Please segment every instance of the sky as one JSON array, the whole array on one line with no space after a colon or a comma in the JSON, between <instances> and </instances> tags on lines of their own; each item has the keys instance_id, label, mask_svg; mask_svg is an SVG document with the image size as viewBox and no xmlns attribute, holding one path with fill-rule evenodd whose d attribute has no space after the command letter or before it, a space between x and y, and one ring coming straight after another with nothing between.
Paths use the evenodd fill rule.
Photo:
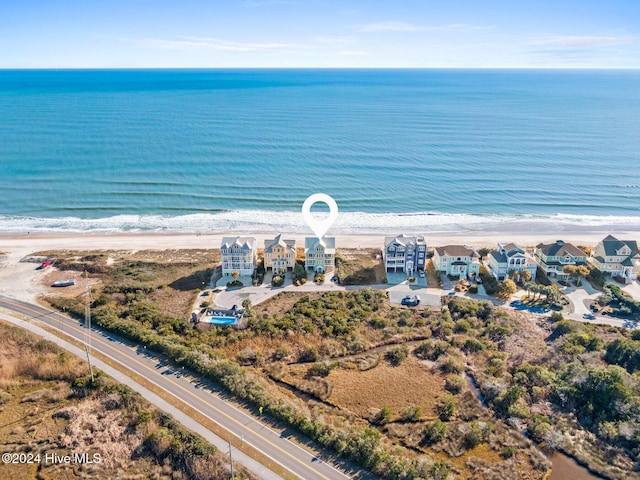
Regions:
<instances>
[{"instance_id":1,"label":"sky","mask_svg":"<svg viewBox=\"0 0 640 480\"><path fill-rule=\"evenodd\" d=\"M0 3L0 68L640 68L640 0L215 0L5 0Z\"/></svg>"}]
</instances>

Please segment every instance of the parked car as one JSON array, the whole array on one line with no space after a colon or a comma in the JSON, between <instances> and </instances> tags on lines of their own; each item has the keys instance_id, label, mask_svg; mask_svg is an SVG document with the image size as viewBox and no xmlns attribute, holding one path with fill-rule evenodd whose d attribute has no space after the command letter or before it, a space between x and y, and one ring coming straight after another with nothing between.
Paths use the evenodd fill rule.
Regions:
<instances>
[{"instance_id":1,"label":"parked car","mask_svg":"<svg viewBox=\"0 0 640 480\"><path fill-rule=\"evenodd\" d=\"M590 313L585 313L583 316L584 319L591 320L595 320L595 315Z\"/></svg>"},{"instance_id":2,"label":"parked car","mask_svg":"<svg viewBox=\"0 0 640 480\"><path fill-rule=\"evenodd\" d=\"M412 307L410 306L415 306L419 305L420 301L420 299L419 295L413 295L415 296L407 295L401 300L401 304L407 306Z\"/></svg>"},{"instance_id":3,"label":"parked car","mask_svg":"<svg viewBox=\"0 0 640 480\"><path fill-rule=\"evenodd\" d=\"M447 296L448 294L448 296L452 296L456 295L456 292L452 290L453 291L448 292Z\"/></svg>"}]
</instances>

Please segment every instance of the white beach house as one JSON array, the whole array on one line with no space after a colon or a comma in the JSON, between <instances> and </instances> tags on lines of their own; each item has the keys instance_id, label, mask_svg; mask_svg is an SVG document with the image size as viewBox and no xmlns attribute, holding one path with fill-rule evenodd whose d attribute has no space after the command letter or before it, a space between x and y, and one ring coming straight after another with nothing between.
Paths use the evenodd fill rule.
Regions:
<instances>
[{"instance_id":1,"label":"white beach house","mask_svg":"<svg viewBox=\"0 0 640 480\"><path fill-rule=\"evenodd\" d=\"M253 274L257 256L256 239L253 237L223 237L221 244L222 274L227 275L237 272L241 275L251 275Z\"/></svg>"},{"instance_id":2,"label":"white beach house","mask_svg":"<svg viewBox=\"0 0 640 480\"><path fill-rule=\"evenodd\" d=\"M512 242L508 243L500 243L499 241L497 251L489 253L487 263L491 273L499 282L509 277L509 272L514 271L519 275L522 271L526 270L530 272L531 280L535 282L537 268L538 266L532 256L527 253L524 249L517 244Z\"/></svg>"},{"instance_id":3,"label":"white beach house","mask_svg":"<svg viewBox=\"0 0 640 480\"><path fill-rule=\"evenodd\" d=\"M611 235L609 235L598 243L594 251L593 256L589 259L591 264L603 272L623 278L627 284L638 278L638 273L640 270L640 255L637 242L632 240L619 240Z\"/></svg>"},{"instance_id":4,"label":"white beach house","mask_svg":"<svg viewBox=\"0 0 640 480\"><path fill-rule=\"evenodd\" d=\"M283 239L281 233L273 239L267 239L264 243L264 266L267 270L271 269L274 273L283 273L294 269L295 264L296 254L295 240L289 240Z\"/></svg>"},{"instance_id":5,"label":"white beach house","mask_svg":"<svg viewBox=\"0 0 640 480\"><path fill-rule=\"evenodd\" d=\"M335 237L325 237L321 239L315 237L305 237L305 268L308 270L312 270L317 273L322 273L333 270L335 265Z\"/></svg>"},{"instance_id":6,"label":"white beach house","mask_svg":"<svg viewBox=\"0 0 640 480\"><path fill-rule=\"evenodd\" d=\"M458 277L462 279L478 275L480 267L479 254L474 250L466 246L460 245L449 245L435 248L432 260L434 267L436 271L445 273L451 276Z\"/></svg>"}]
</instances>

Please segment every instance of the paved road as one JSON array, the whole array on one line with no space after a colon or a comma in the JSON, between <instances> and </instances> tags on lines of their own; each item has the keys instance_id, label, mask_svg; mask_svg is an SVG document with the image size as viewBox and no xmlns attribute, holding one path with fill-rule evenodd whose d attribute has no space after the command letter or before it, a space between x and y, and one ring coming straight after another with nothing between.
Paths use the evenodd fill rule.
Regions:
<instances>
[{"instance_id":1,"label":"paved road","mask_svg":"<svg viewBox=\"0 0 640 480\"><path fill-rule=\"evenodd\" d=\"M159 361L157 357L150 355L143 349L114 335L96 329L90 333L92 349L97 351L151 382L179 401L183 402L240 439L243 443L251 446L301 479L349 479L349 476L324 461L319 460L319 453L307 451L271 429L252 416L224 401L217 392L207 388ZM75 321L48 309L0 295L0 307L28 317L35 325L39 323L45 324L78 340L85 341L88 330ZM251 470L264 479L279 478L266 468L253 466ZM150 400L148 389L143 395ZM239 459L241 451L233 454ZM100 368L106 371L104 363ZM119 380L118 375L113 375Z\"/></svg>"}]
</instances>

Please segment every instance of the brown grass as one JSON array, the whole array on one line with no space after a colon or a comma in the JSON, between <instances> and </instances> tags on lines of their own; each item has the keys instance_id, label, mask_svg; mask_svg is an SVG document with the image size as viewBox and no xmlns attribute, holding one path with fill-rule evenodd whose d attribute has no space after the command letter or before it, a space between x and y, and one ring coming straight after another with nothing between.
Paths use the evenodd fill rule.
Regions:
<instances>
[{"instance_id":1,"label":"brown grass","mask_svg":"<svg viewBox=\"0 0 640 480\"><path fill-rule=\"evenodd\" d=\"M338 271L339 275L342 280L349 284L369 285L374 284L382 284L385 277L385 273L380 249L338 249L335 255L343 261L339 264Z\"/></svg>"},{"instance_id":2,"label":"brown grass","mask_svg":"<svg viewBox=\"0 0 640 480\"><path fill-rule=\"evenodd\" d=\"M434 372L427 366L415 358L408 358L398 367L392 367L384 360L375 368L365 371L337 368L332 371L326 379L332 386L332 391L328 399L331 403L365 418L369 417L372 410L387 406L391 408L395 415L400 413L406 405L417 405L422 407L425 417L435 417L435 406L440 396L445 393L444 386L444 376L438 372ZM296 365L290 367L285 379L292 383L302 381L308 369L308 365Z\"/></svg>"}]
</instances>

